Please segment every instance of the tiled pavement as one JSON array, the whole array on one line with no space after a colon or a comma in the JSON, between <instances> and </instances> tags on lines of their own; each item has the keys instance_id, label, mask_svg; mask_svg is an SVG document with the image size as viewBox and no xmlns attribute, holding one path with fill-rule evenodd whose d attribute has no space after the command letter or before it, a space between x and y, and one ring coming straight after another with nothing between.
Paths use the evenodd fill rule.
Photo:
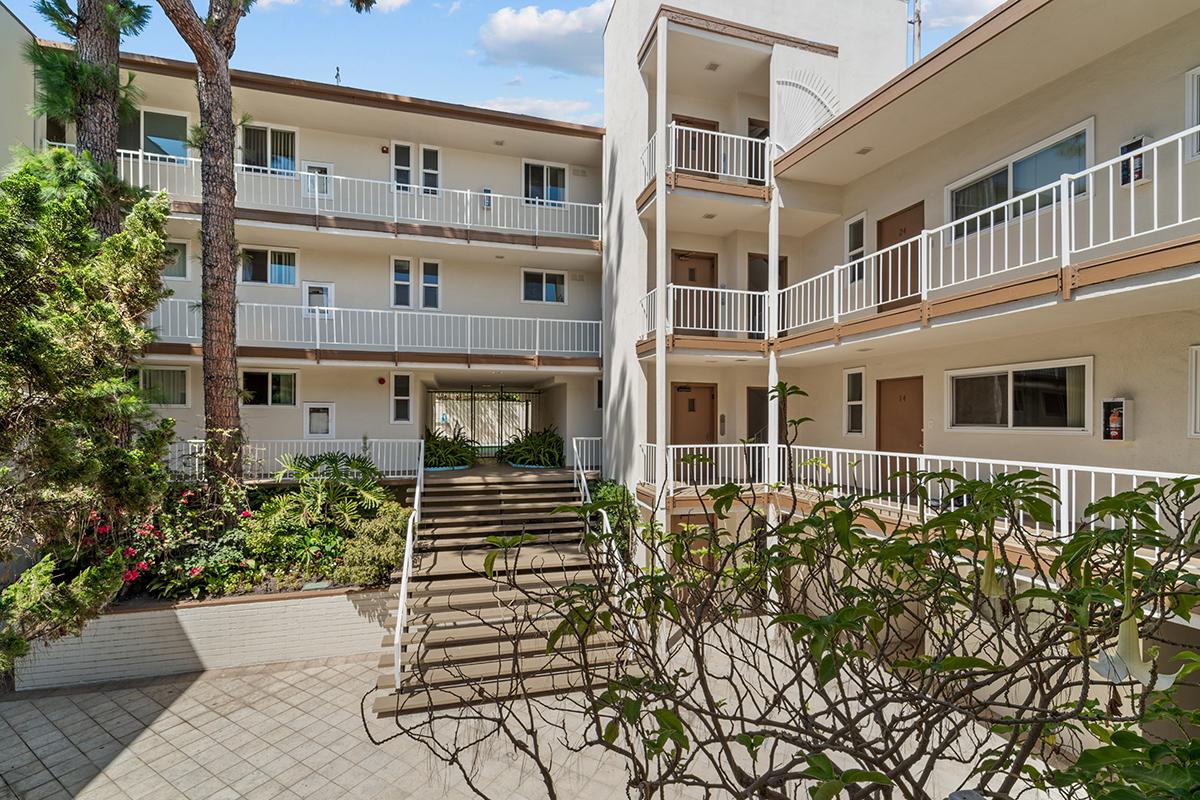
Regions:
<instances>
[{"instance_id":1,"label":"tiled pavement","mask_svg":"<svg viewBox=\"0 0 1200 800\"><path fill-rule=\"evenodd\" d=\"M394 800L470 797L461 777L434 761L424 748L401 738L376 747L364 732L358 706L364 692L374 685L377 669L372 661L259 672L211 673L139 684L0 697L0 800L80 797L95 800L201 800L244 798ZM622 769L577 757L565 767L571 783L591 798L624 797ZM521 785L537 787L536 775L507 753L496 753L479 766L482 774L510 800L522 800ZM379 737L395 731L390 722L372 720L372 731Z\"/></svg>"}]
</instances>

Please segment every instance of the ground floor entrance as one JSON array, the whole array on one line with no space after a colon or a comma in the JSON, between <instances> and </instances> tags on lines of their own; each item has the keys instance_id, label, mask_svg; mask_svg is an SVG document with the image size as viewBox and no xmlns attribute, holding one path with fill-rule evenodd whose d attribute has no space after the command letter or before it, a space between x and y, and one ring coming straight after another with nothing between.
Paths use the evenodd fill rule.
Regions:
<instances>
[{"instance_id":1,"label":"ground floor entrance","mask_svg":"<svg viewBox=\"0 0 1200 800\"><path fill-rule=\"evenodd\" d=\"M513 389L502 387L470 387L459 389L429 389L427 406L428 412L427 429L450 436L460 430L469 438L478 443L477 452L482 457L493 457L497 449L518 434L541 427L541 390Z\"/></svg>"}]
</instances>

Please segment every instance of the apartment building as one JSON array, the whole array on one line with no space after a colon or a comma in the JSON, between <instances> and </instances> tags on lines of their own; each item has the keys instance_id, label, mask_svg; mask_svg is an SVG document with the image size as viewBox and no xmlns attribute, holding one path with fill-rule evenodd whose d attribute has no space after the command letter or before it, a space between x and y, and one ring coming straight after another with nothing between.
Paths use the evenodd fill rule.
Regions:
<instances>
[{"instance_id":1,"label":"apartment building","mask_svg":"<svg viewBox=\"0 0 1200 800\"><path fill-rule=\"evenodd\" d=\"M381 469L398 476L412 475L416 443L428 427L449 432L460 425L484 447L494 447L524 429L554 425L566 440L600 435L600 207L602 130L594 127L234 70L235 111L242 117L237 154L237 236L242 249L238 294L238 337L248 468L260 474L274 472L284 452L360 451L364 438ZM168 192L173 205L168 230L178 258L163 274L172 294L149 319L158 336L139 368L139 378L160 412L176 418L181 458L196 450L186 442L203 436L200 319L200 161L186 139L198 116L193 64L125 53L120 64L144 92L139 119L121 127L119 170L128 183ZM73 144L73 131L41 121L33 145Z\"/></svg>"},{"instance_id":2,"label":"apartment building","mask_svg":"<svg viewBox=\"0 0 1200 800\"><path fill-rule=\"evenodd\" d=\"M1200 249L1200 52L1200 15L1194 3L1167 0L1134 15L1118 0L1009 0L923 60L902 71L903 10L888 3L836 4L841 19L826 24L820 3L791 14L768 3L710 12L732 21L618 0L606 37L608 97L629 93L638 100L607 106L608 185L605 193L606 461L651 504L685 515L693 485L803 479L872 489L896 489L886 476L898 469L950 468L979 476L1023 467L1040 470L1063 490L1060 521L1069 523L1091 497L1166 475L1200 472ZM781 379L807 391L780 408L766 390ZM792 447L784 447L784 420L809 416Z\"/></svg>"}]
</instances>

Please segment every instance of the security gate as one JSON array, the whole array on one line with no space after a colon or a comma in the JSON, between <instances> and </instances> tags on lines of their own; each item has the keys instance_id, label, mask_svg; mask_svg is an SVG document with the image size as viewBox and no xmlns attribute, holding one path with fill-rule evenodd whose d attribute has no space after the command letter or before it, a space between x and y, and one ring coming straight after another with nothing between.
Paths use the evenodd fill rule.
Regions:
<instances>
[{"instance_id":1,"label":"security gate","mask_svg":"<svg viewBox=\"0 0 1200 800\"><path fill-rule=\"evenodd\" d=\"M473 387L465 389L444 389L430 390L428 406L430 417L427 424L429 429L450 435L459 427L472 439L478 443L477 450L480 457L492 457L498 448L520 433L540 427L540 391Z\"/></svg>"}]
</instances>

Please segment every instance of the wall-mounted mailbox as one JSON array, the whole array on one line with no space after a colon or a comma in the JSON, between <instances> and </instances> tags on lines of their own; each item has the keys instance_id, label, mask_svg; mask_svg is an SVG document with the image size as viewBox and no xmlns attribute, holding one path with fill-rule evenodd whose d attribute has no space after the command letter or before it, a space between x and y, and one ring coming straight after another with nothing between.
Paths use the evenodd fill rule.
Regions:
<instances>
[{"instance_id":1,"label":"wall-mounted mailbox","mask_svg":"<svg viewBox=\"0 0 1200 800\"><path fill-rule=\"evenodd\" d=\"M1131 439L1131 400L1124 398L1111 398L1103 400L1102 407L1102 425L1103 437L1105 441L1126 441Z\"/></svg>"}]
</instances>

